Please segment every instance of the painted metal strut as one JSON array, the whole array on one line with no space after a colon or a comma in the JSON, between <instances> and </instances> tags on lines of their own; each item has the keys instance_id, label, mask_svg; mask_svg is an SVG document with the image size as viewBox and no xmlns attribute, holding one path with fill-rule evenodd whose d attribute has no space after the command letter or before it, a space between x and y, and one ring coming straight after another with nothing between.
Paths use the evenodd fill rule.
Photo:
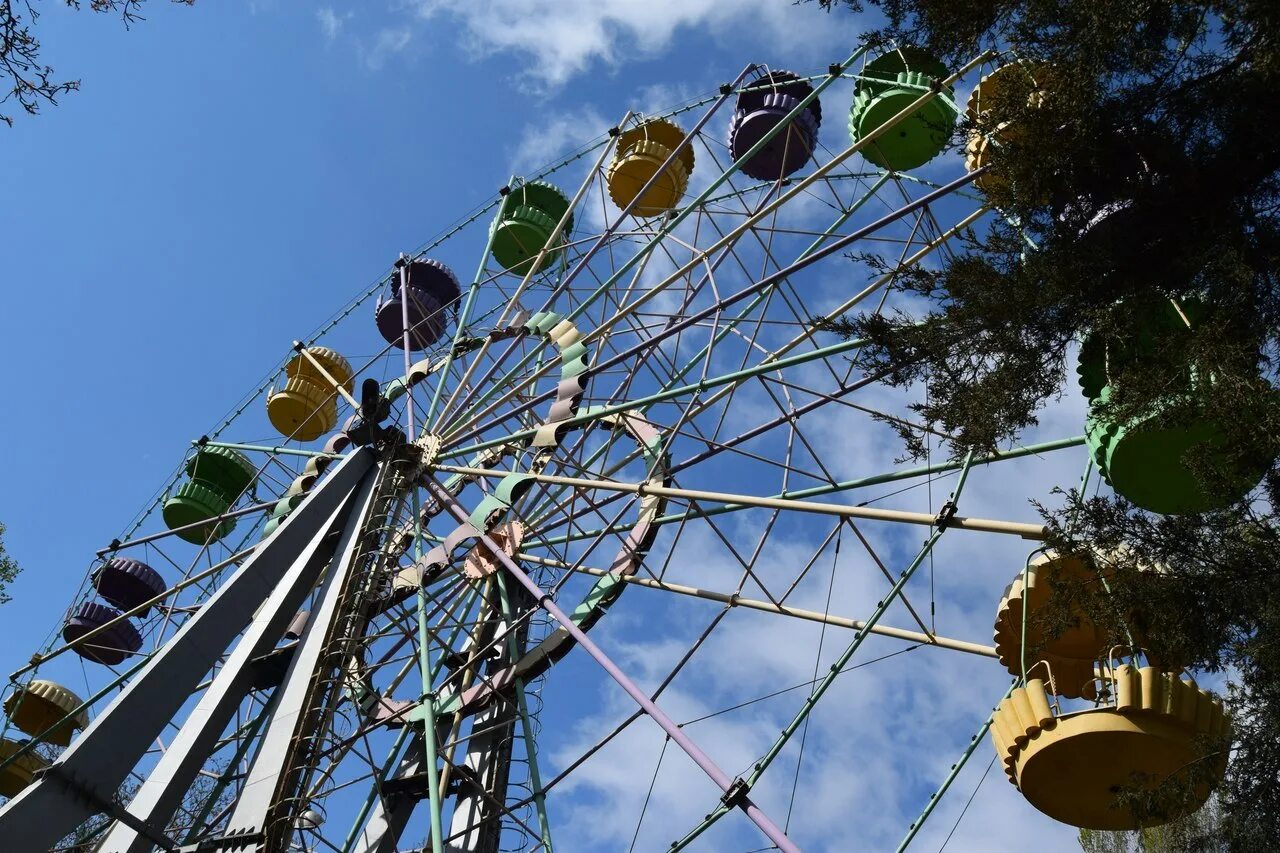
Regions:
<instances>
[{"instance_id":1,"label":"painted metal strut","mask_svg":"<svg viewBox=\"0 0 1280 853\"><path fill-rule=\"evenodd\" d=\"M636 685L599 646L594 643L529 575L523 571L487 533L481 532L478 537L512 577L532 595L540 608L544 610L603 668L723 792L722 808L740 807L779 850L789 853L798 853L799 848L751 799L748 785L741 779L732 779L685 734L683 730ZM468 523L469 516L449 492L432 479L424 479L435 496L460 523Z\"/></svg>"}]
</instances>

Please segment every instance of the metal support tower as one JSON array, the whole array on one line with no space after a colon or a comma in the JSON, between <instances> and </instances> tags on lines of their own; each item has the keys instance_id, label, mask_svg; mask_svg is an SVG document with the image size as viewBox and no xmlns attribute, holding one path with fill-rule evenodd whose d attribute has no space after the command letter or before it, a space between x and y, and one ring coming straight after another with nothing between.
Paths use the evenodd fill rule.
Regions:
<instances>
[{"instance_id":1,"label":"metal support tower","mask_svg":"<svg viewBox=\"0 0 1280 853\"><path fill-rule=\"evenodd\" d=\"M253 682L253 662L278 646L287 627L327 566L324 602L350 564L351 544L357 541L381 469L372 450L361 448L340 462L293 513L147 663L111 704L41 778L0 809L0 835L7 849L29 851L48 849L96 813L109 813L117 820L98 848L106 852L179 848L165 833L164 829L209 752ZM225 655L225 660L133 801L123 808L113 800L121 784ZM290 687L300 679L311 636L318 636L324 620L312 618L278 694L271 729L297 712L284 702L294 700Z\"/></svg>"},{"instance_id":2,"label":"metal support tower","mask_svg":"<svg viewBox=\"0 0 1280 853\"><path fill-rule=\"evenodd\" d=\"M473 718L464 767L460 773L447 850L451 853L498 853L501 845L504 809L509 782L518 713L515 697L513 693L501 696ZM527 592L514 585L489 584L489 592L497 600L491 602L491 611L497 615L485 632L488 636L478 647L492 647L495 653L483 665L488 675L494 675L519 658L527 644L527 615L533 604Z\"/></svg>"}]
</instances>

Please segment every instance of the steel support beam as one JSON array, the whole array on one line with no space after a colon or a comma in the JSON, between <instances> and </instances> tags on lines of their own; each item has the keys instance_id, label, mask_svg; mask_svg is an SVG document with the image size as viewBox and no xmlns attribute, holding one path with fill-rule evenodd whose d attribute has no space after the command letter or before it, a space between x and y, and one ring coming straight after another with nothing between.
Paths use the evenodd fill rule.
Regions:
<instances>
[{"instance_id":1,"label":"steel support beam","mask_svg":"<svg viewBox=\"0 0 1280 853\"><path fill-rule=\"evenodd\" d=\"M505 803L509 775L512 741L516 716L514 706L508 701L498 701L490 704L474 717L472 723L473 730L481 733L468 737L465 761L465 775L459 774L459 789L454 805L449 833L451 840L445 849L450 853L498 853L502 834L502 812L496 808L496 803Z\"/></svg>"},{"instance_id":2,"label":"steel support beam","mask_svg":"<svg viewBox=\"0 0 1280 853\"><path fill-rule=\"evenodd\" d=\"M379 791L370 817L352 848L355 853L396 853L399 841L420 799L415 793L395 790L395 783L426 775L423 765L425 750L425 739L423 733L415 733L397 767L395 774L384 782L382 787L389 789ZM437 739L447 735L447 731L436 730Z\"/></svg>"},{"instance_id":3,"label":"steel support beam","mask_svg":"<svg viewBox=\"0 0 1280 853\"><path fill-rule=\"evenodd\" d=\"M95 801L111 800L126 777L189 698L198 685L295 562L306 557L326 532L323 528L373 462L373 452L360 449L332 469L322 486L310 493L298 509L179 630L52 766L53 770L0 808L0 836L8 850L46 850L98 811Z\"/></svg>"},{"instance_id":4,"label":"steel support beam","mask_svg":"<svg viewBox=\"0 0 1280 853\"><path fill-rule=\"evenodd\" d=\"M302 636L274 698L275 708L262 737L262 745L252 764L227 826L228 837L262 835L263 841L229 843L227 850L257 849L261 843L268 849L286 835L272 822L290 813L288 808L282 810L282 801L289 796L293 772L291 761L300 744L315 736L315 732L307 730L307 710L319 684L336 676L324 673L326 658L333 658L330 649L356 562L363 553L367 541L364 531L377 502L377 486L382 480L380 468L369 472L362 483L347 514L340 539Z\"/></svg>"},{"instance_id":5,"label":"steel support beam","mask_svg":"<svg viewBox=\"0 0 1280 853\"><path fill-rule=\"evenodd\" d=\"M464 776L460 773L458 794L454 802L447 853L500 853L502 833L502 804L506 803L517 714L514 692L486 706L471 722L472 734L468 737ZM524 649L527 633L527 621L521 618L533 604L522 587L508 589L505 584L493 589L501 601L501 619L487 628L483 644L488 645L494 636L508 639L503 645L504 657L488 661L486 665L491 676L518 660Z\"/></svg>"},{"instance_id":6,"label":"steel support beam","mask_svg":"<svg viewBox=\"0 0 1280 853\"><path fill-rule=\"evenodd\" d=\"M348 500L334 512L273 591L190 715L129 805L128 810L140 819L155 826L166 825L250 689L254 679L252 661L275 647L334 553L327 534L351 506ZM144 853L152 848L151 842L129 826L117 822L111 829L98 849L98 853Z\"/></svg>"}]
</instances>

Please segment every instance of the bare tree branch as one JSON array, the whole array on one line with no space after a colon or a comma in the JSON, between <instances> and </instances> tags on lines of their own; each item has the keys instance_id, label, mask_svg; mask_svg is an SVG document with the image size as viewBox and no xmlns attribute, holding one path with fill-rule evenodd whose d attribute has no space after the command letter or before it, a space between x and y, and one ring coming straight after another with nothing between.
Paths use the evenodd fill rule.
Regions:
<instances>
[{"instance_id":1,"label":"bare tree branch","mask_svg":"<svg viewBox=\"0 0 1280 853\"><path fill-rule=\"evenodd\" d=\"M4 92L0 107L14 101L27 115L38 115L43 105L57 105L60 95L80 89L80 79L60 79L54 68L41 61L41 43L33 31L40 18L40 0L0 0L0 87ZM87 7L92 12L118 14L126 27L144 19L140 13L145 0L88 0ZM69 8L80 10L86 5L79 0L63 0ZM12 127L14 117L7 112L0 111L0 121ZM174 3L191 6L195 0L169 0Z\"/></svg>"}]
</instances>

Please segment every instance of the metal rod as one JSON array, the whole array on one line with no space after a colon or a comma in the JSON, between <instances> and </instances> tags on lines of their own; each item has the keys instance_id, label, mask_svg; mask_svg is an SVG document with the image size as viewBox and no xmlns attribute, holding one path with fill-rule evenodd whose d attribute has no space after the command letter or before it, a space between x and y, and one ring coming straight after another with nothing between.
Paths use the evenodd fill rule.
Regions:
<instances>
[{"instance_id":1,"label":"metal rod","mask_svg":"<svg viewBox=\"0 0 1280 853\"><path fill-rule=\"evenodd\" d=\"M963 462L949 461L942 463L802 489L786 491L773 496L782 499L811 497L943 473L960 468ZM984 465L1079 446L1085 443L1085 436L1074 437L1001 451L973 460L971 466ZM734 503L708 508L692 508L688 511L660 516L653 520L652 524L661 525L681 522L691 518L708 517L741 510L747 507ZM539 539L540 544L551 545L600 535L600 530L589 531L573 536L560 536ZM701 461L704 455L700 455L673 466L672 471L678 471L695 461ZM630 528L624 524L607 528L605 532L620 532ZM785 414L780 420L790 416Z\"/></svg>"},{"instance_id":2,"label":"metal rod","mask_svg":"<svg viewBox=\"0 0 1280 853\"><path fill-rule=\"evenodd\" d=\"M732 794L733 800L775 845L785 853L798 853L799 849L772 820L753 803L747 790L733 780L683 732L681 728L646 695L573 621L550 597L546 592L523 571L488 534L481 532L479 538L512 576L527 589L541 607L594 659L671 738L728 797ZM429 487L459 523L468 523L468 515L450 493L433 480L427 480Z\"/></svg>"},{"instance_id":3,"label":"metal rod","mask_svg":"<svg viewBox=\"0 0 1280 853\"><path fill-rule=\"evenodd\" d=\"M416 591L420 673L422 682L424 725L423 737L428 790L429 820L432 853L443 853L443 840L442 809L438 762L434 690L427 622L427 603L425 585L420 582ZM420 507L417 489L414 485L411 489L415 534L414 540L415 560L421 557Z\"/></svg>"},{"instance_id":4,"label":"metal rod","mask_svg":"<svg viewBox=\"0 0 1280 853\"><path fill-rule=\"evenodd\" d=\"M456 320L452 344L444 359L441 372L435 386L423 420L425 430L430 430L444 384L462 336L469 321L474 304L492 247L496 229L490 228L483 251L461 312ZM503 204L500 197L499 208Z\"/></svg>"},{"instance_id":5,"label":"metal rod","mask_svg":"<svg viewBox=\"0 0 1280 853\"><path fill-rule=\"evenodd\" d=\"M987 519L953 516L940 524L938 516L934 514L755 496L731 493L660 486L647 483L623 483L536 473L522 475L532 480L587 489L595 489L634 494L638 496L653 495L690 501L706 501L752 507L798 511L843 517L888 521L1017 535L1029 539L1042 540L1047 532L1043 525ZM511 475L509 471L461 466L437 465L436 469L453 473L500 478Z\"/></svg>"},{"instance_id":6,"label":"metal rod","mask_svg":"<svg viewBox=\"0 0 1280 853\"><path fill-rule=\"evenodd\" d=\"M295 350L301 354L321 375L327 381L333 386L337 393L343 397L352 407L355 411L360 412L360 405L342 383L338 382L323 364L305 347L301 341L294 341L293 345Z\"/></svg>"},{"instance_id":7,"label":"metal rod","mask_svg":"<svg viewBox=\"0 0 1280 853\"><path fill-rule=\"evenodd\" d=\"M226 442L211 440L193 440L192 446L203 446L236 450L295 456L340 458L343 454L295 448Z\"/></svg>"},{"instance_id":8,"label":"metal rod","mask_svg":"<svg viewBox=\"0 0 1280 853\"><path fill-rule=\"evenodd\" d=\"M99 557L103 557L130 548L156 541L188 530L213 524L220 524L223 520L232 519L275 507L276 501L252 505L238 510L230 511L204 520L176 527L157 533L122 542L114 543L106 548L100 549L94 553Z\"/></svg>"},{"instance_id":9,"label":"metal rod","mask_svg":"<svg viewBox=\"0 0 1280 853\"><path fill-rule=\"evenodd\" d=\"M925 645L930 645L991 658L998 658L995 647L919 632L879 625L870 625L864 621L739 596L635 575L617 577L624 583L723 603L733 607L742 607L857 630L867 629L874 633ZM583 566L574 567L565 562L528 554L521 552L520 559L595 576L616 576L606 569Z\"/></svg>"},{"instance_id":10,"label":"metal rod","mask_svg":"<svg viewBox=\"0 0 1280 853\"><path fill-rule=\"evenodd\" d=\"M407 381L412 367L411 348L411 330L409 319L408 262L402 252L399 259L399 273L401 308L403 357L405 372L405 411L408 443L413 443L416 437L412 387Z\"/></svg>"}]
</instances>

